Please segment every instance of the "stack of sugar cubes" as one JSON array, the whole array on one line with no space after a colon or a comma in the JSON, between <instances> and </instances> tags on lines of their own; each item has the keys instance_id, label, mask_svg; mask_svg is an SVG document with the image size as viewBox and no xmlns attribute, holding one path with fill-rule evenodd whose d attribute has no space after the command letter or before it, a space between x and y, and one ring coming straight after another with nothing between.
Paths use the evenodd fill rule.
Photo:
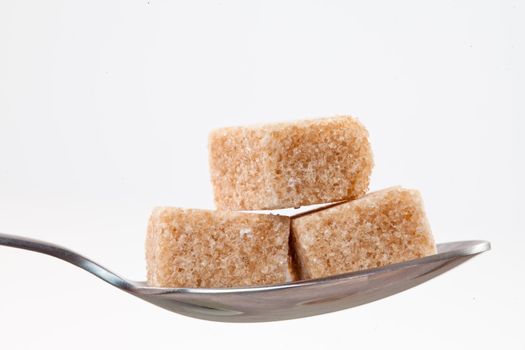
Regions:
<instances>
[{"instance_id":1,"label":"stack of sugar cubes","mask_svg":"<svg viewBox=\"0 0 525 350\"><path fill-rule=\"evenodd\" d=\"M246 127L233 127L214 130L209 136L209 165L217 210L187 209L168 207L155 207L149 221L146 242L146 256L149 285L159 287L232 287L276 284L299 280L318 278L391 264L435 254L436 249L419 192L415 190L393 187L367 194L373 159L367 131L361 123L348 115L330 118ZM251 210L270 210L296 207L323 203L329 204L291 217L279 215L245 212Z\"/></svg>"}]
</instances>

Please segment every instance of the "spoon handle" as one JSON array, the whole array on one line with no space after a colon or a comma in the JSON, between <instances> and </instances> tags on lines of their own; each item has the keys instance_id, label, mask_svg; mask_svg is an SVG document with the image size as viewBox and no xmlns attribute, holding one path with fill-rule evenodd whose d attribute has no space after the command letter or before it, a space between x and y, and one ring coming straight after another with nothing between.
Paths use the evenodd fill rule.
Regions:
<instances>
[{"instance_id":1,"label":"spoon handle","mask_svg":"<svg viewBox=\"0 0 525 350\"><path fill-rule=\"evenodd\" d=\"M55 244L29 238L2 233L0 233L0 246L5 246L27 250L49 255L72 264L91 273L108 283L122 289L128 290L132 288L132 285L127 281L119 276L93 261L73 251Z\"/></svg>"}]
</instances>

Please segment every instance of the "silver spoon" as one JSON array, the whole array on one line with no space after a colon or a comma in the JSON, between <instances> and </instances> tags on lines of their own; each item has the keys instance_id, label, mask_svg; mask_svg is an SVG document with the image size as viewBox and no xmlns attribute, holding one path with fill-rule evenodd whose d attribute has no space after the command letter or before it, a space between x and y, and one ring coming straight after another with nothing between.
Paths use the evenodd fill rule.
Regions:
<instances>
[{"instance_id":1,"label":"silver spoon","mask_svg":"<svg viewBox=\"0 0 525 350\"><path fill-rule=\"evenodd\" d=\"M126 280L91 260L70 250L57 245L33 239L0 233L0 245L29 250L53 256L77 266L91 273L110 284L126 292L165 309L188 316L208 320L228 322L258 322L291 319L326 313L353 307L380 299L397 293L415 286L433 278L490 249L490 243L486 241L463 241L438 244L438 254L392 265L318 279L301 281L275 285L238 288L158 288L148 287L146 283Z\"/></svg>"}]
</instances>

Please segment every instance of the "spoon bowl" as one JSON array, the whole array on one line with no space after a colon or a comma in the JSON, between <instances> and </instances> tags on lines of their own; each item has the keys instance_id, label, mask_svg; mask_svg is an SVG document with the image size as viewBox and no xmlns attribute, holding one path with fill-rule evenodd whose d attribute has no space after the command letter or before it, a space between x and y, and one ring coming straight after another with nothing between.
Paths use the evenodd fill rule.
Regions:
<instances>
[{"instance_id":1,"label":"spoon bowl","mask_svg":"<svg viewBox=\"0 0 525 350\"><path fill-rule=\"evenodd\" d=\"M234 288L162 288L150 287L144 282L138 282L125 279L87 258L70 250L54 244L28 238L0 233L0 245L33 251L49 255L73 264L93 274L108 283L130 294L170 311L191 317L214 321L231 322L258 322L282 320L311 316L346 309L374 301L400 292L425 282L459 265L480 253L490 250L490 242L477 240L442 243L437 245L438 254L422 258L375 268L316 279L299 281L275 285Z\"/></svg>"}]
</instances>

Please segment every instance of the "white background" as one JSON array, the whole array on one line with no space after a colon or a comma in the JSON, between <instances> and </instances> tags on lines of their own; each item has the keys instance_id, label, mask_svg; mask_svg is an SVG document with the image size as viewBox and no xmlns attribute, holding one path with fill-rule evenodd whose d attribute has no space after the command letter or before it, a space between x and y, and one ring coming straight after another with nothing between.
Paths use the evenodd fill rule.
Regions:
<instances>
[{"instance_id":1,"label":"white background","mask_svg":"<svg viewBox=\"0 0 525 350\"><path fill-rule=\"evenodd\" d=\"M193 348L260 349L327 348L524 349L525 302L524 211L525 3L518 1L361 1L275 1L18 1L0 0L0 231L43 239L68 246L133 279L144 279L143 245L146 222L153 205L213 208L207 161L207 133L216 127L349 113L359 118L370 131L376 162L371 185L372 190L398 184L421 189L437 242L482 238L492 242L493 250L434 280L396 296L353 309L307 319L263 324L222 324L191 319L165 311L123 293L75 267L46 256L0 247L0 349Z\"/></svg>"}]
</instances>

